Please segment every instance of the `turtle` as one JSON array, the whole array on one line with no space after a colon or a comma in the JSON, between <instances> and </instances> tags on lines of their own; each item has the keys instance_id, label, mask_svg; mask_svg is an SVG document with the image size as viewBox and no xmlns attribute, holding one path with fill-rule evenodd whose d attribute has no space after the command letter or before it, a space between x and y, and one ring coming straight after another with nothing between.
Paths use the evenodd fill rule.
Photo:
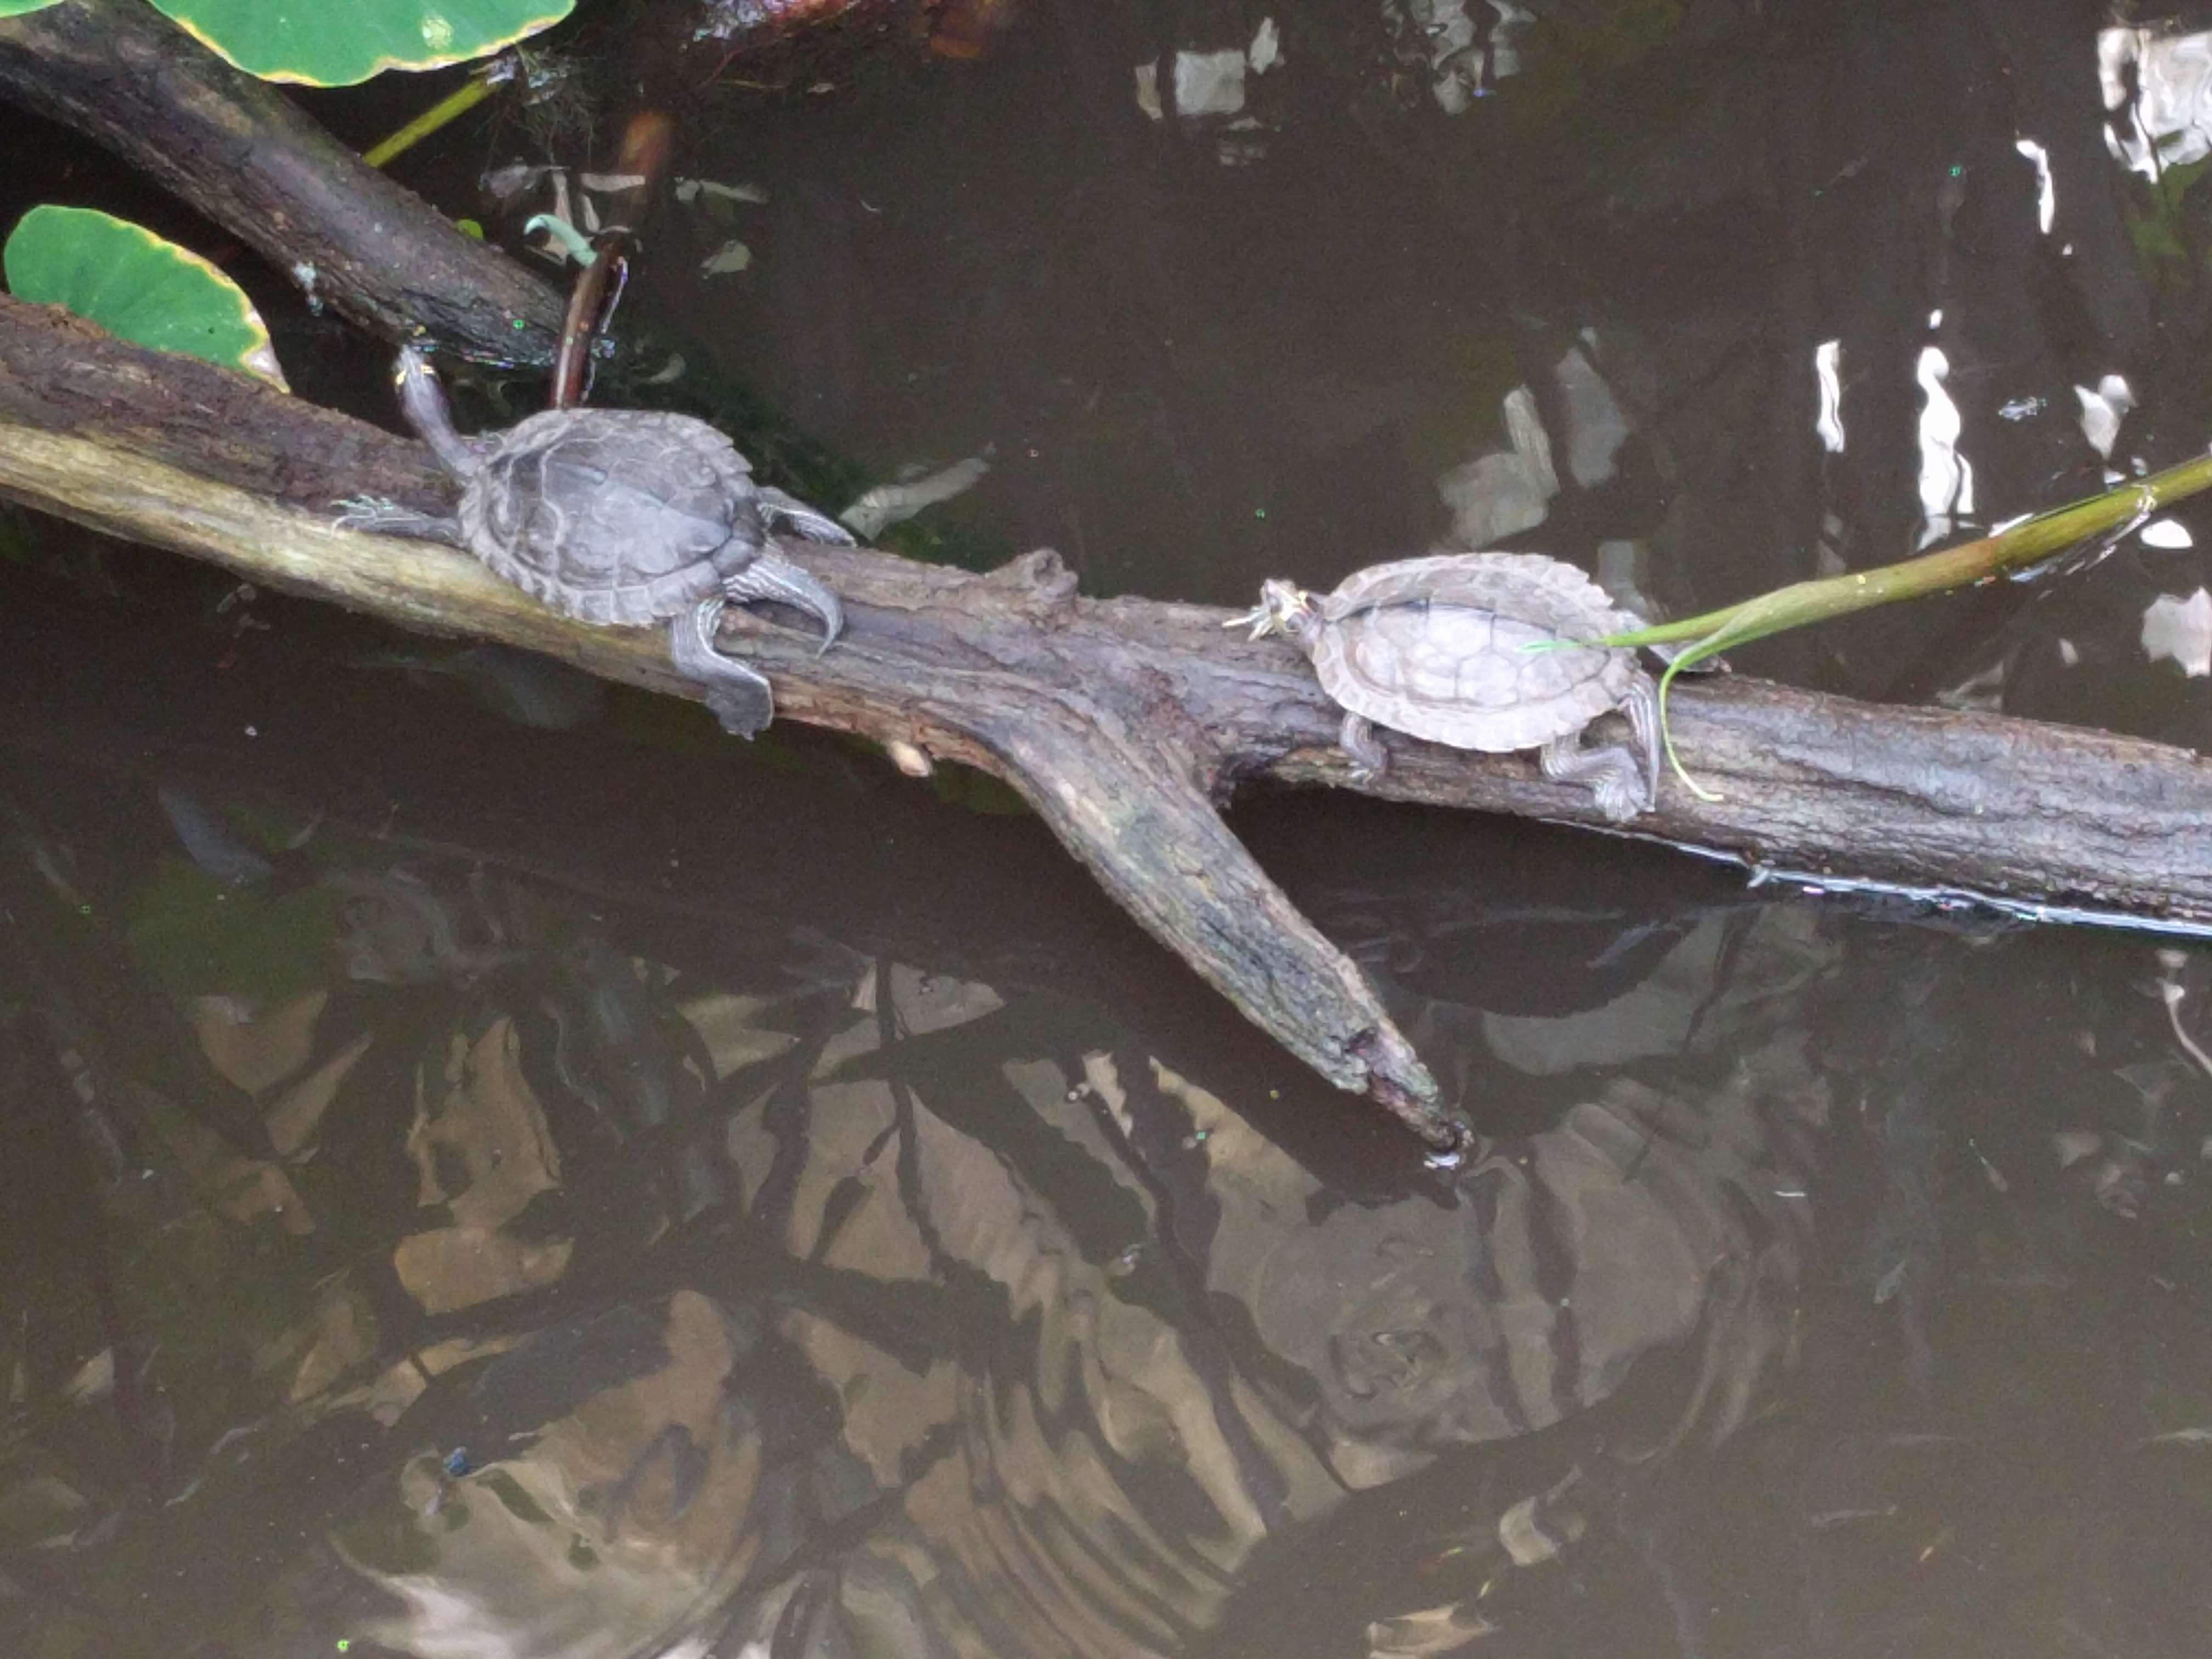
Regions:
<instances>
[{"instance_id":1,"label":"turtle","mask_svg":"<svg viewBox=\"0 0 2212 1659\"><path fill-rule=\"evenodd\" d=\"M405 417L464 489L455 515L441 519L369 496L344 502L340 526L444 541L468 550L495 573L565 616L589 623L641 626L668 621L672 661L681 672L706 686L706 701L726 731L749 738L769 724L775 706L768 679L715 647L717 624L727 602L771 599L798 607L820 621L824 651L842 629L842 609L834 592L770 547L769 534L782 529L814 540L851 544L842 525L781 491L754 483L749 463L726 436L706 422L676 412L570 408L542 411L506 428L465 439L453 428L444 396L423 353L410 344L398 353L394 378Z\"/></svg>"},{"instance_id":2,"label":"turtle","mask_svg":"<svg viewBox=\"0 0 2212 1659\"><path fill-rule=\"evenodd\" d=\"M1588 782L1607 818L1623 823L1655 806L1658 754L1657 689L1630 649L1587 645L1529 650L1553 641L1586 641L1645 626L1641 617L1619 608L1579 568L1538 553L1447 551L1363 568L1322 596L1273 578L1263 583L1261 606L1231 623L1285 635L1310 656L1323 689L1346 712L1340 738L1358 781L1369 782L1383 773L1389 757L1373 733L1375 724L1457 748L1497 753L1535 748L1546 777ZM1616 709L1628 720L1635 747L1583 748L1582 732L1600 716Z\"/></svg>"}]
</instances>

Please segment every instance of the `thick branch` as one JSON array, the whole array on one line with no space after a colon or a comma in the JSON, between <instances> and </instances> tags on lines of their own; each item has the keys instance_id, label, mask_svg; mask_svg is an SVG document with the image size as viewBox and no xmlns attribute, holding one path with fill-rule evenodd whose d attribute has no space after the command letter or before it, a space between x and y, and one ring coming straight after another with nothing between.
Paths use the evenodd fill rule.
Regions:
<instances>
[{"instance_id":1,"label":"thick branch","mask_svg":"<svg viewBox=\"0 0 2212 1659\"><path fill-rule=\"evenodd\" d=\"M832 653L836 672L787 677L777 686L784 715L979 765L1012 783L1123 906L1288 1048L1340 1087L1370 1093L1433 1143L1454 1134L1436 1111L1434 1085L1357 968L1304 921L1218 818L1205 788L1218 769L1202 728L1176 717L1176 685L1091 630L1056 559L1033 556L995 577L976 577L867 554L880 570L848 596L848 631ZM331 502L360 489L436 507L451 490L418 447L272 393L264 400L243 376L106 341L58 313L0 301L0 493L110 532L212 560L258 581L351 605L418 630L485 636L557 655L605 677L693 696L698 689L672 671L659 633L580 628L562 620L449 549L331 530ZM756 636L812 664L812 647L763 622ZM324 448L343 448L352 465L342 472L314 461ZM1055 621L1066 626L1073 648L1054 644Z\"/></svg>"},{"instance_id":2,"label":"thick branch","mask_svg":"<svg viewBox=\"0 0 2212 1659\"><path fill-rule=\"evenodd\" d=\"M489 360L550 363L558 339L563 307L555 294L497 252L461 233L416 197L362 161L276 91L214 56L141 0L69 0L41 11L0 21L0 95L87 134L223 225L319 301L388 338L410 338L420 327L469 355Z\"/></svg>"},{"instance_id":3,"label":"thick branch","mask_svg":"<svg viewBox=\"0 0 2212 1659\"><path fill-rule=\"evenodd\" d=\"M1118 901L1288 1048L1340 1085L1364 1088L1435 1135L1429 1084L1355 969L1293 912L1206 803L1249 776L1351 787L1333 709L1294 651L1224 633L1219 611L1132 599L1084 600L1049 554L981 577L857 549L789 547L847 599L848 634L817 659L812 635L733 611L726 643L760 664L774 680L781 716L979 766L1012 781ZM1664 780L1659 810L1637 828L1763 862L1914 884L1960 886L2212 922L2212 765L2188 751L2106 734L1982 715L1887 708L1740 679L1678 692L1675 729L1687 762L1725 796L1708 805ZM687 695L656 635L568 624L449 550L329 530L329 503L364 489L435 508L451 494L420 447L281 397L239 375L90 337L56 316L0 301L0 494L428 631L470 634L550 653L606 677ZM1392 738L1393 765L1376 791L1396 798L1595 823L1588 793L1547 784L1526 757L1475 757Z\"/></svg>"}]
</instances>

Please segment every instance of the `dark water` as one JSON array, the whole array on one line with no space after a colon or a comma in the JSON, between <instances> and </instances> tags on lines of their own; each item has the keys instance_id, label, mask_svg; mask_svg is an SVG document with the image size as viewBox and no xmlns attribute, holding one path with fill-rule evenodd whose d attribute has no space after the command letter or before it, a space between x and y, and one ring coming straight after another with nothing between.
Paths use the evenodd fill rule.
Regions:
<instances>
[{"instance_id":1,"label":"dark water","mask_svg":"<svg viewBox=\"0 0 2212 1659\"><path fill-rule=\"evenodd\" d=\"M786 731L741 750L689 709L390 637L121 549L88 562L51 525L14 518L0 614L0 1654L122 1656L1632 1655L2191 1656L2212 1651L2212 1327L2206 1320L2212 975L2197 946L1788 894L1573 832L1322 800L1248 801L1237 823L1310 914L1370 969L1484 1143L1449 1178L1250 1032L992 793L902 780L874 753ZM678 172L767 191L707 216L657 210L638 298L879 477L988 455L940 523L1068 556L1089 587L1246 603L1264 574L1321 580L1455 533L1565 556L1677 612L2055 505L2205 444L2204 37L2104 36L2072 5L1536 6L1464 40L1450 4L1127 7L1030 0L969 64L891 45L803 59L785 93L723 88L685 107ZM2207 740L2188 511L2079 570L1771 644L1741 665L1809 684ZM1148 118L1133 65L1222 82L1247 47L1240 107ZM528 154L514 130L465 136L413 176L459 214L477 166ZM279 319L279 346L303 386L366 357L325 323ZM2162 147L2156 185L2112 153L2106 128ZM750 266L695 281L696 263L734 235Z\"/></svg>"}]
</instances>

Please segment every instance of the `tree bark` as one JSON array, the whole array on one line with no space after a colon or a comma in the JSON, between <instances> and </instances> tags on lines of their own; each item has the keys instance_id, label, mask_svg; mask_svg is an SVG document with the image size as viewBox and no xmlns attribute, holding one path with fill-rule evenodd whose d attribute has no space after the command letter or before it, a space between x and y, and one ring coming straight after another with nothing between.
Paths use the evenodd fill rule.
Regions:
<instances>
[{"instance_id":1,"label":"tree bark","mask_svg":"<svg viewBox=\"0 0 2212 1659\"><path fill-rule=\"evenodd\" d=\"M44 10L0 21L0 95L84 133L147 173L253 248L302 289L312 306L325 304L370 331L399 340L426 330L441 343L481 361L546 364L554 361L562 321L562 298L495 249L465 234L425 203L337 143L278 92L216 57L141 0L66 0Z\"/></svg>"},{"instance_id":2,"label":"tree bark","mask_svg":"<svg viewBox=\"0 0 2212 1659\"><path fill-rule=\"evenodd\" d=\"M848 633L818 658L812 633L732 611L723 642L770 675L782 718L866 736L903 755L975 765L1009 781L1119 902L1279 1042L1336 1085L1375 1097L1434 1145L1453 1137L1431 1079L1358 970L1299 915L1221 823L1214 807L1247 780L1358 788L1335 740L1338 714L1294 648L1225 632L1220 610L1135 599L1086 600L1048 550L982 577L860 550L789 543L783 547L845 598ZM1883 708L1737 678L1677 688L1673 720L1685 762L1723 797L1700 802L1668 777L1638 833L1769 865L2212 924L2212 765L2191 752L2110 734L1978 714ZM214 561L254 580L337 602L420 631L493 639L561 657L603 677L696 697L669 665L662 635L566 623L451 550L330 529L333 502L367 491L442 512L453 490L422 447L287 398L240 374L115 343L56 313L0 300L0 494L110 532ZM1385 734L1393 763L1371 794L1604 827L1587 791L1545 781L1529 756L1476 756Z\"/></svg>"}]
</instances>

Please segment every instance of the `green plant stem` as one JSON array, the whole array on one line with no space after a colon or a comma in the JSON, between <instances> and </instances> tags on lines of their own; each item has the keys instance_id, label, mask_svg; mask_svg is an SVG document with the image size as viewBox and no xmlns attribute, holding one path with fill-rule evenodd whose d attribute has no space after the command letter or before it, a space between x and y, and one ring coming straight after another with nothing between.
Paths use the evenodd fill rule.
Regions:
<instances>
[{"instance_id":1,"label":"green plant stem","mask_svg":"<svg viewBox=\"0 0 2212 1659\"><path fill-rule=\"evenodd\" d=\"M468 112L489 95L492 86L482 72L473 74L464 86L410 121L363 154L363 161L369 166L380 168L400 154Z\"/></svg>"},{"instance_id":2,"label":"green plant stem","mask_svg":"<svg viewBox=\"0 0 2212 1659\"><path fill-rule=\"evenodd\" d=\"M1659 688L1662 735L1670 766L1688 789L1704 801L1719 799L1689 778L1675 750L1666 713L1668 695L1676 673L1732 647L1887 603L1936 593L1990 579L2007 570L2033 563L2095 534L2138 521L2185 497L2212 488L2212 457L2209 455L2033 518L1978 540L1873 569L1796 583L1698 617L1604 637L1595 643L1628 647L1689 641L1662 672Z\"/></svg>"},{"instance_id":3,"label":"green plant stem","mask_svg":"<svg viewBox=\"0 0 2212 1659\"><path fill-rule=\"evenodd\" d=\"M1692 641L1696 655L1880 605L1965 586L2049 556L2093 535L2148 515L2212 486L2212 455L2171 468L2094 497L2035 517L1981 539L1874 569L1796 583L1697 617L1606 637L1605 645L1635 646Z\"/></svg>"}]
</instances>

